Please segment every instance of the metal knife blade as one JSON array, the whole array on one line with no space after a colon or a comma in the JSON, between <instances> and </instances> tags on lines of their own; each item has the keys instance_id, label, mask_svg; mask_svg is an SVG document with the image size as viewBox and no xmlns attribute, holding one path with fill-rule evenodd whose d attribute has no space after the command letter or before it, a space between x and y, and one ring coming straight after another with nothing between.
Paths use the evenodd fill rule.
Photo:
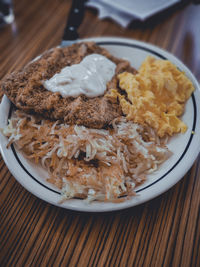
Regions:
<instances>
[{"instance_id":1,"label":"metal knife blade","mask_svg":"<svg viewBox=\"0 0 200 267\"><path fill-rule=\"evenodd\" d=\"M79 36L77 31L83 20L85 11L85 4L86 0L73 0L67 20L66 26L64 30L64 33L61 44L61 47L66 46L72 45L74 43L78 41Z\"/></svg>"}]
</instances>

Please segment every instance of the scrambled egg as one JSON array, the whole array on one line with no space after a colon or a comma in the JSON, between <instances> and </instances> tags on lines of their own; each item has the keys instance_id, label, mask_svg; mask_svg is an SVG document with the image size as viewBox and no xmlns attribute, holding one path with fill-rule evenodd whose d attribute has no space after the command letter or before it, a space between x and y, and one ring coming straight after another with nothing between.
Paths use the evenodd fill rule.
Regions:
<instances>
[{"instance_id":1,"label":"scrambled egg","mask_svg":"<svg viewBox=\"0 0 200 267\"><path fill-rule=\"evenodd\" d=\"M123 112L128 117L126 118L142 125L148 125L156 130L157 134L162 137L168 134L169 135L180 132L184 133L187 129L187 126L177 117L183 114L185 101L189 98L194 90L194 88L190 80L170 62L166 60L159 60L148 56L141 66L137 74L134 75L128 72L124 72L118 75L120 88L127 93L127 98L124 94L120 94L116 89L111 90L110 97L113 98L118 99Z\"/></svg>"}]
</instances>

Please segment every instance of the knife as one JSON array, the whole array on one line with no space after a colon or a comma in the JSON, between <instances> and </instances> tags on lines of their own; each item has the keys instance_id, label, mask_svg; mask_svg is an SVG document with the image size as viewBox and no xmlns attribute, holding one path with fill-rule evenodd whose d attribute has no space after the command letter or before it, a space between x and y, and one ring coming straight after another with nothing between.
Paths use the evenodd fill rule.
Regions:
<instances>
[{"instance_id":1,"label":"knife","mask_svg":"<svg viewBox=\"0 0 200 267\"><path fill-rule=\"evenodd\" d=\"M83 20L85 11L85 4L86 0L73 0L67 20L66 26L64 30L63 39L62 37L61 47L72 45L74 43L78 40L79 36L77 31Z\"/></svg>"}]
</instances>

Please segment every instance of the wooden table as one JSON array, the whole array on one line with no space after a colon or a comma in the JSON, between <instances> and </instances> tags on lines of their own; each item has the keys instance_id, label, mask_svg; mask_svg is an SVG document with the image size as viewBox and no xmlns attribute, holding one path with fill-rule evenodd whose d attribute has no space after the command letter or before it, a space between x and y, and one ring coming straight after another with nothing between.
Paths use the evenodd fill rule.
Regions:
<instances>
[{"instance_id":1,"label":"wooden table","mask_svg":"<svg viewBox=\"0 0 200 267\"><path fill-rule=\"evenodd\" d=\"M37 198L25 190L13 177L0 156L0 266L120 266L200 266L200 220L199 215L200 193L200 180L199 157L193 166L179 183L162 195L142 205L122 211L100 214L95 214L74 212L53 206ZM100 21L95 11L88 9L80 29L80 37L107 36L119 36L132 38L157 45L171 52L183 61L192 71L199 81L200 77L200 6L188 4L176 7L145 23L135 22L126 30L109 20ZM7 73L20 68L40 53L60 43L71 1L57 0L40 0L30 1L24 0L18 1L14 1L15 22L11 25L0 29L0 79Z\"/></svg>"}]
</instances>

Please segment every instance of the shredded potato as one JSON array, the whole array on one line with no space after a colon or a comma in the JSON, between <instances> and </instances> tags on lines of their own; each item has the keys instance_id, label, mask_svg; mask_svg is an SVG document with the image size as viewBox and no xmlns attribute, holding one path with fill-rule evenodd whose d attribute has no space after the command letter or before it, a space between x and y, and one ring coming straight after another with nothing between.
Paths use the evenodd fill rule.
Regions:
<instances>
[{"instance_id":1,"label":"shredded potato","mask_svg":"<svg viewBox=\"0 0 200 267\"><path fill-rule=\"evenodd\" d=\"M47 169L49 174L48 181L61 189L63 200L68 198L79 197L89 200L112 201L122 201L134 194L134 188L144 182L147 174L157 170L158 166L168 158L171 154L165 145L150 127L144 127L129 121L128 123L124 117L114 120L113 123L113 129L105 130L89 129L83 126L71 126L41 119L18 110L9 122L8 126L1 131L9 138L9 145L14 142L19 149L23 150L28 158L33 160L37 163L41 163L42 166ZM127 196L123 198L118 198L121 196Z\"/></svg>"},{"instance_id":2,"label":"shredded potato","mask_svg":"<svg viewBox=\"0 0 200 267\"><path fill-rule=\"evenodd\" d=\"M124 201L131 196L135 195L135 188L145 182L147 175L157 170L160 164L172 156L166 145L168 137L180 132L184 133L187 129L186 124L178 117L183 114L185 103L194 90L194 86L184 73L177 69L177 67L167 60L161 60L151 57L147 57L136 74L125 72L119 74L113 84L115 89L109 90L106 96L118 104L123 116L113 120L109 129L94 129L76 125L69 125L56 121L48 120L37 116L31 115L19 110L15 111L7 126L0 131L8 138L8 147L14 143L19 149L23 151L28 159L32 160L37 164L41 164L48 172L46 180L61 190L62 201L72 198L77 197L90 201L110 201L115 202Z\"/></svg>"}]
</instances>

